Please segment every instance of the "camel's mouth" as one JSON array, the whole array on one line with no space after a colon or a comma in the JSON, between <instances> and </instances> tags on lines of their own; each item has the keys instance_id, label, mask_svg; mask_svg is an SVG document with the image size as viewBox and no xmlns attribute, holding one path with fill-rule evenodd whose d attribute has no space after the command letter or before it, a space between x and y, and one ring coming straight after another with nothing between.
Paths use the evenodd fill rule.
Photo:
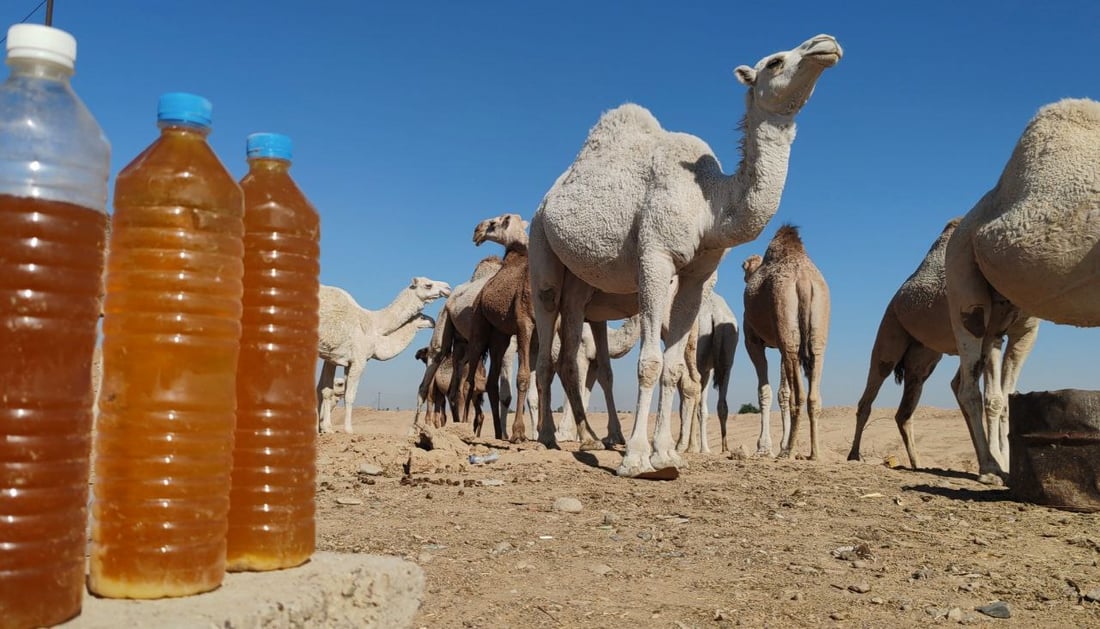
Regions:
<instances>
[{"instance_id":1,"label":"camel's mouth","mask_svg":"<svg viewBox=\"0 0 1100 629\"><path fill-rule=\"evenodd\" d=\"M839 47L835 50L825 50L809 53L804 56L804 58L809 58L826 67L831 67L837 64L842 57L842 52Z\"/></svg>"}]
</instances>

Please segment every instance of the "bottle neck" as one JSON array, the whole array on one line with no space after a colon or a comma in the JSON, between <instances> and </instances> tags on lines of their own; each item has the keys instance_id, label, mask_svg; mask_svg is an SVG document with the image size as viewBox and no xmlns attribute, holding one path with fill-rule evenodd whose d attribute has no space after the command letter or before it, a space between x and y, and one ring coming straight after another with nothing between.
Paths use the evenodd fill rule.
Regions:
<instances>
[{"instance_id":1,"label":"bottle neck","mask_svg":"<svg viewBox=\"0 0 1100 629\"><path fill-rule=\"evenodd\" d=\"M290 169L291 162L288 160L269 157L255 157L247 159L251 171L257 171L286 172Z\"/></svg>"},{"instance_id":2,"label":"bottle neck","mask_svg":"<svg viewBox=\"0 0 1100 629\"><path fill-rule=\"evenodd\" d=\"M172 121L158 121L158 127L160 128L162 136L175 135L197 135L203 138L208 136L211 129L209 126L181 121L170 120Z\"/></svg>"},{"instance_id":3,"label":"bottle neck","mask_svg":"<svg viewBox=\"0 0 1100 629\"><path fill-rule=\"evenodd\" d=\"M68 83L75 72L73 68L62 64L42 59L18 57L6 59L6 63L11 70L11 76L22 76Z\"/></svg>"}]
</instances>

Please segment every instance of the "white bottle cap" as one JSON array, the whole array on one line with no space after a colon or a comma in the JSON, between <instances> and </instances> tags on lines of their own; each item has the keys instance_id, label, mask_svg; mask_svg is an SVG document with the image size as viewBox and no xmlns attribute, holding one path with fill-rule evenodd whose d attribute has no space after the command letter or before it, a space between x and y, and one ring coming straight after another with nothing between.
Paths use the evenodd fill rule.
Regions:
<instances>
[{"instance_id":1,"label":"white bottle cap","mask_svg":"<svg viewBox=\"0 0 1100 629\"><path fill-rule=\"evenodd\" d=\"M76 56L76 39L66 31L46 26L34 24L17 24L10 27L8 31L6 46L8 58L25 58L46 60L63 65L71 69L74 67Z\"/></svg>"}]
</instances>

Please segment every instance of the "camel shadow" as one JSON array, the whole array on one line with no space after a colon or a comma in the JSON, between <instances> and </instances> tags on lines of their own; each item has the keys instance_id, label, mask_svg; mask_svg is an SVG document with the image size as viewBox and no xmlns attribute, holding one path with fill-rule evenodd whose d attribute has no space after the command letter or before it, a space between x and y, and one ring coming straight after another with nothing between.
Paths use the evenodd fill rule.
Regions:
<instances>
[{"instance_id":1,"label":"camel shadow","mask_svg":"<svg viewBox=\"0 0 1100 629\"><path fill-rule=\"evenodd\" d=\"M587 466L604 471L611 475L615 475L616 471L615 468L609 466L601 465L597 457L591 451L577 451L572 453L573 458L579 462Z\"/></svg>"},{"instance_id":2,"label":"camel shadow","mask_svg":"<svg viewBox=\"0 0 1100 629\"><path fill-rule=\"evenodd\" d=\"M1012 497L1009 489L1002 487L992 487L984 489L960 488L954 488L923 484L919 485L902 486L903 491L910 491L933 495L953 500L989 503L1000 502L1016 502Z\"/></svg>"},{"instance_id":3,"label":"camel shadow","mask_svg":"<svg viewBox=\"0 0 1100 629\"><path fill-rule=\"evenodd\" d=\"M920 468L911 470L915 473L927 474L943 478L952 479L961 479L977 481L979 476L973 473L950 469L940 468Z\"/></svg>"}]
</instances>

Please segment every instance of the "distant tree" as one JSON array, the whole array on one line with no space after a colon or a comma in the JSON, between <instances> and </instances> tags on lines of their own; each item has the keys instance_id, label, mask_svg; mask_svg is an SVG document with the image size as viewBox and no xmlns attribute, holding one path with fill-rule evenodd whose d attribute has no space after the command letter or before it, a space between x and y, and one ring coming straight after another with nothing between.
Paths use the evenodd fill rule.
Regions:
<instances>
[{"instance_id":1,"label":"distant tree","mask_svg":"<svg viewBox=\"0 0 1100 629\"><path fill-rule=\"evenodd\" d=\"M740 408L738 412L740 414L745 414L760 413L760 409L756 406L750 403L744 403Z\"/></svg>"},{"instance_id":2,"label":"distant tree","mask_svg":"<svg viewBox=\"0 0 1100 629\"><path fill-rule=\"evenodd\" d=\"M564 411L564 407L563 405L559 405L555 410L555 412L559 413L563 413Z\"/></svg>"}]
</instances>

